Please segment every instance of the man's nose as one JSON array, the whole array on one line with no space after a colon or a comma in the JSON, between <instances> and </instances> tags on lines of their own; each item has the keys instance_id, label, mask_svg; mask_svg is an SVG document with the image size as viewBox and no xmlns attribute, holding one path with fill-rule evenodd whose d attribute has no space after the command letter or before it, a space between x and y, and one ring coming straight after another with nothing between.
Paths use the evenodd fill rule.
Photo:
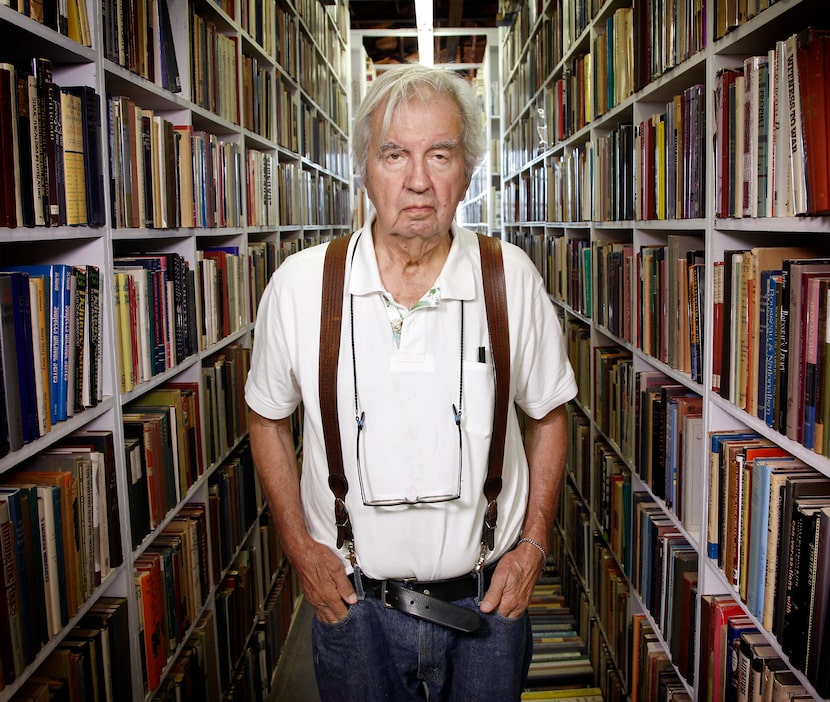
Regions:
<instances>
[{"instance_id":1,"label":"man's nose","mask_svg":"<svg viewBox=\"0 0 830 702\"><path fill-rule=\"evenodd\" d=\"M407 178L407 186L411 189L417 191L423 191L429 188L430 182L429 174L426 159L420 158L411 158L409 164Z\"/></svg>"}]
</instances>

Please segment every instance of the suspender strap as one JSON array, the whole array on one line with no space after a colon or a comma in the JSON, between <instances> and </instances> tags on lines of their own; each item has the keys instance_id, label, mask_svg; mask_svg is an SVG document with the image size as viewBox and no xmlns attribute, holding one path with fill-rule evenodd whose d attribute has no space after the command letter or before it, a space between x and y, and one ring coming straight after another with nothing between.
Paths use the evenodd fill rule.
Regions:
<instances>
[{"instance_id":1,"label":"suspender strap","mask_svg":"<svg viewBox=\"0 0 830 702\"><path fill-rule=\"evenodd\" d=\"M337 378L341 332L346 256L351 235L331 240L324 260L320 328L319 371L319 399L329 471L329 486L335 498L335 518L337 529L337 549L341 548L345 542L351 542L353 538L352 528L345 501L348 485L343 466L342 450L337 403Z\"/></svg>"},{"instance_id":2,"label":"suspender strap","mask_svg":"<svg viewBox=\"0 0 830 702\"><path fill-rule=\"evenodd\" d=\"M329 486L335 498L335 517L337 529L337 549L347 542L351 549L353 538L352 528L345 501L348 485L344 472L337 403L337 378L341 331L346 258L350 235L330 241L325 257L321 304L319 370L319 399L329 471ZM482 546L491 551L494 547L494 534L497 522L497 497L501 490L509 391L510 367L510 352L506 292L501 245L498 239L479 235L485 303L495 375L495 408L487 478L484 485L484 495L488 502L482 536Z\"/></svg>"},{"instance_id":3,"label":"suspender strap","mask_svg":"<svg viewBox=\"0 0 830 702\"><path fill-rule=\"evenodd\" d=\"M502 475L509 394L510 370L510 352L506 289L501 242L496 238L479 235L484 296L495 377L495 400L492 435L487 476L484 486L484 493L488 503L486 511L481 544L491 551L494 547L494 534L498 518L497 499L502 487Z\"/></svg>"}]
</instances>

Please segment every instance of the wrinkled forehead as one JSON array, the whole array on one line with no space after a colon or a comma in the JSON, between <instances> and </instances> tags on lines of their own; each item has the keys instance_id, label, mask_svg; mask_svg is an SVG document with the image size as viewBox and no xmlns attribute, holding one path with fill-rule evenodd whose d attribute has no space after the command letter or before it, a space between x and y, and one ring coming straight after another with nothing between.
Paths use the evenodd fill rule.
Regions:
<instances>
[{"instance_id":1,"label":"wrinkled forehead","mask_svg":"<svg viewBox=\"0 0 830 702\"><path fill-rule=\"evenodd\" d=\"M390 130L398 118L402 110L411 110L417 113L428 105L439 103L446 108L448 120L454 117L458 120L459 134L462 129L461 109L452 97L438 92L430 86L420 86L421 89L409 91L408 94L398 93L393 94L383 103L379 105L372 118L373 135L376 142L384 142Z\"/></svg>"}]
</instances>

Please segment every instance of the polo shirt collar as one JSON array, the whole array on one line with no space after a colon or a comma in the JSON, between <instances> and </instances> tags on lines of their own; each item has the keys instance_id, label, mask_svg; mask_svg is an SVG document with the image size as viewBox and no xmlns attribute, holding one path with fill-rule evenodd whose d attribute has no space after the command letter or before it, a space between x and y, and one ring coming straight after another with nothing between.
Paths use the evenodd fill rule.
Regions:
<instances>
[{"instance_id":1,"label":"polo shirt collar","mask_svg":"<svg viewBox=\"0 0 830 702\"><path fill-rule=\"evenodd\" d=\"M450 252L437 281L442 299L472 300L475 296L475 284L474 265L477 240L475 234L458 226L454 221L451 225L453 236ZM349 279L349 293L357 296L384 291L380 277L373 245L372 230L374 218L370 218L361 230L356 233L357 240L353 264Z\"/></svg>"}]
</instances>

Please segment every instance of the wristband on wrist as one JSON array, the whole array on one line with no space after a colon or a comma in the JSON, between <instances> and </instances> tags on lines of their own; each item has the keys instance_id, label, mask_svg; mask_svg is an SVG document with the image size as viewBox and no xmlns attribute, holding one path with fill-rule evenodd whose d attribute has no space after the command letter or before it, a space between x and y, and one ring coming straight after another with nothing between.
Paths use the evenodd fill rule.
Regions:
<instances>
[{"instance_id":1,"label":"wristband on wrist","mask_svg":"<svg viewBox=\"0 0 830 702\"><path fill-rule=\"evenodd\" d=\"M547 554L545 550L541 544L533 539L526 537L522 537L524 538L520 538L517 544L523 543L527 543L533 546L538 549L542 556L543 560L543 566L547 559Z\"/></svg>"}]
</instances>

